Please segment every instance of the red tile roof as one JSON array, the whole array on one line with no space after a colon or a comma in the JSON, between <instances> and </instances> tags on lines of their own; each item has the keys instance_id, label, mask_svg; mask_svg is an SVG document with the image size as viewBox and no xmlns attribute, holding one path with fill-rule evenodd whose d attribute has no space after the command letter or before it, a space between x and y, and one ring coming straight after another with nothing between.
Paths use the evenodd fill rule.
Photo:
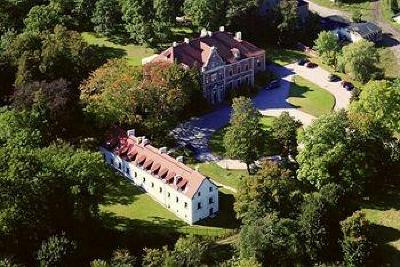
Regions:
<instances>
[{"instance_id":1,"label":"red tile roof","mask_svg":"<svg viewBox=\"0 0 400 267\"><path fill-rule=\"evenodd\" d=\"M153 176L158 177L166 182L169 186L191 198L195 195L202 183L206 178L206 177L188 167L184 164L164 153L160 153L158 149L148 144L144 144L138 140L141 138L131 136L127 136L126 132L118 128L114 128L107 140L108 140L104 146L108 150L119 156L125 160L137 164L143 168L151 172ZM173 182L176 178L176 183Z\"/></svg>"},{"instance_id":2,"label":"red tile roof","mask_svg":"<svg viewBox=\"0 0 400 267\"><path fill-rule=\"evenodd\" d=\"M238 61L232 52L236 49L240 52L241 59L251 57L262 55L265 51L250 43L244 40L237 40L232 33L219 31L206 36L197 38L192 40L188 43L185 42L177 44L175 47L171 47L161 52L159 56L154 58L151 62L167 61L173 63L175 61L187 67L201 67L207 64L212 47L216 48L218 53L222 58L226 64L231 64Z\"/></svg>"}]
</instances>

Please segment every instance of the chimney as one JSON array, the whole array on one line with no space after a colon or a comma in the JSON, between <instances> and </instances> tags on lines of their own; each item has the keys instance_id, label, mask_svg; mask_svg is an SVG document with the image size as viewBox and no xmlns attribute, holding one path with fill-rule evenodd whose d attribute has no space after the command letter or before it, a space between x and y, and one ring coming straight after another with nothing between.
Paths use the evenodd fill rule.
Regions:
<instances>
[{"instance_id":1,"label":"chimney","mask_svg":"<svg viewBox=\"0 0 400 267\"><path fill-rule=\"evenodd\" d=\"M128 137L135 137L135 129L130 129L132 130L128 130L127 133Z\"/></svg>"},{"instance_id":2,"label":"chimney","mask_svg":"<svg viewBox=\"0 0 400 267\"><path fill-rule=\"evenodd\" d=\"M148 139L144 137L143 136L142 142L143 146L150 144L150 143L149 139Z\"/></svg>"},{"instance_id":3,"label":"chimney","mask_svg":"<svg viewBox=\"0 0 400 267\"><path fill-rule=\"evenodd\" d=\"M188 44L189 44L190 41L189 38L184 38L184 42Z\"/></svg>"},{"instance_id":4,"label":"chimney","mask_svg":"<svg viewBox=\"0 0 400 267\"><path fill-rule=\"evenodd\" d=\"M220 26L219 29L220 32L224 32L225 31L225 27L224 26Z\"/></svg>"},{"instance_id":5,"label":"chimney","mask_svg":"<svg viewBox=\"0 0 400 267\"><path fill-rule=\"evenodd\" d=\"M159 153L162 154L166 154L167 152L167 147L162 147L160 148L159 149Z\"/></svg>"},{"instance_id":6,"label":"chimney","mask_svg":"<svg viewBox=\"0 0 400 267\"><path fill-rule=\"evenodd\" d=\"M208 36L212 37L213 33L212 31L209 31L207 32Z\"/></svg>"},{"instance_id":7,"label":"chimney","mask_svg":"<svg viewBox=\"0 0 400 267\"><path fill-rule=\"evenodd\" d=\"M242 39L242 33L240 32L236 32L235 35L235 39L239 41L243 40Z\"/></svg>"},{"instance_id":8,"label":"chimney","mask_svg":"<svg viewBox=\"0 0 400 267\"><path fill-rule=\"evenodd\" d=\"M201 30L200 37L204 37L207 36L207 30L204 28Z\"/></svg>"},{"instance_id":9,"label":"chimney","mask_svg":"<svg viewBox=\"0 0 400 267\"><path fill-rule=\"evenodd\" d=\"M176 160L181 163L184 163L184 157L183 156L179 156L175 158L177 159Z\"/></svg>"},{"instance_id":10,"label":"chimney","mask_svg":"<svg viewBox=\"0 0 400 267\"><path fill-rule=\"evenodd\" d=\"M172 46L175 47L177 47L177 42L173 42Z\"/></svg>"}]
</instances>

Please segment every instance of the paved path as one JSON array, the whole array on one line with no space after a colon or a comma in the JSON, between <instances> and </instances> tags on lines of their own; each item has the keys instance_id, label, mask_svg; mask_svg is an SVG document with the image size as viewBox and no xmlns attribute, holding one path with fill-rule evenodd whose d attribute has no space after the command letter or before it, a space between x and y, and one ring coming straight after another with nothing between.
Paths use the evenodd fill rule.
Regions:
<instances>
[{"instance_id":1,"label":"paved path","mask_svg":"<svg viewBox=\"0 0 400 267\"><path fill-rule=\"evenodd\" d=\"M340 83L329 83L327 80L329 73L321 68L310 69L296 64L292 64L285 67L270 64L269 68L281 78L280 87L272 90L266 90L262 89L257 96L252 99L255 106L263 115L270 116L278 116L283 112L287 112L298 120L302 122L304 126L310 125L315 117L297 109L287 102L291 83L295 74L298 74L332 93L337 99L335 109L346 108L349 103L350 95L347 91L340 87ZM172 132L179 144L183 145L190 144L193 148L197 160L204 161L220 161L221 159L211 153L208 146L208 142L212 135L219 129L224 127L229 121L232 107L224 105L217 108L216 110L201 117L197 117L181 124ZM239 169L243 168L243 164L237 161L231 162L224 161L220 164L229 164L231 169Z\"/></svg>"},{"instance_id":2,"label":"paved path","mask_svg":"<svg viewBox=\"0 0 400 267\"><path fill-rule=\"evenodd\" d=\"M384 33L383 40L383 44L388 47L392 50L397 59L398 64L400 67L400 30L397 29L384 19L381 8L381 0L371 2L372 12L372 21L381 27ZM312 2L312 0L306 0L309 4L309 9L314 12L318 13L322 17L332 17L337 16L345 19L350 22L351 20L351 14L340 10L324 7Z\"/></svg>"}]
</instances>

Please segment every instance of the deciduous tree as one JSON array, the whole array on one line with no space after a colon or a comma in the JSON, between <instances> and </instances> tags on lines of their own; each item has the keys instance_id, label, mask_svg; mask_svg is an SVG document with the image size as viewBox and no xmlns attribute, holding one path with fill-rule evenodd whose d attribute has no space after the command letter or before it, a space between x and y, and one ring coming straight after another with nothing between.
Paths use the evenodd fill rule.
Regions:
<instances>
[{"instance_id":1,"label":"deciduous tree","mask_svg":"<svg viewBox=\"0 0 400 267\"><path fill-rule=\"evenodd\" d=\"M327 64L336 66L337 62L337 56L340 50L339 40L333 32L332 32L323 31L319 33L318 37L315 41L315 47L319 54Z\"/></svg>"},{"instance_id":2,"label":"deciduous tree","mask_svg":"<svg viewBox=\"0 0 400 267\"><path fill-rule=\"evenodd\" d=\"M374 47L374 43L364 40L360 40L362 41L355 42L343 48L343 54L344 66L346 73L348 73L355 79L363 83L367 82L375 77L377 77L381 74L381 70L376 66L379 62L379 55L376 48Z\"/></svg>"},{"instance_id":3,"label":"deciduous tree","mask_svg":"<svg viewBox=\"0 0 400 267\"><path fill-rule=\"evenodd\" d=\"M251 164L260 157L264 145L263 134L260 124L260 119L261 115L255 108L249 98L241 97L233 99L231 119L230 120L230 125L227 129L224 139L224 144L226 152L228 156L242 161L246 163L249 174L250 172L249 164Z\"/></svg>"}]
</instances>

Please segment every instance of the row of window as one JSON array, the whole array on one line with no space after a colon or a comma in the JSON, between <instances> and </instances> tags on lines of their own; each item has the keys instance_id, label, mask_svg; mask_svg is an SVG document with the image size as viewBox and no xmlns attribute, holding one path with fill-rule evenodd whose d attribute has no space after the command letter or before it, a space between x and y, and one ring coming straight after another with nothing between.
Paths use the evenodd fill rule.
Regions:
<instances>
[{"instance_id":1,"label":"row of window","mask_svg":"<svg viewBox=\"0 0 400 267\"><path fill-rule=\"evenodd\" d=\"M209 197L209 204L213 204L214 202L214 201L213 197ZM197 207L198 210L202 208L202 206L201 202L198 202ZM118 164L118 169L121 170L122 170L122 165L120 161ZM130 175L130 170L128 166L126 169L126 174L129 175ZM110 164L114 166L114 160L112 159L110 159ZM161 194L163 191L162 187L159 187L159 193ZM186 202L184 202L184 207L186 208L188 207L188 203ZM209 188L209 192L211 192L213 191L213 187L210 186ZM145 176L144 178L143 176L143 184L145 184L146 180ZM167 195L168 197L168 199L171 195L171 193L169 191ZM134 171L134 175L135 179L137 177L137 173L135 172ZM177 196L176 198L176 203L180 202L179 201L179 199ZM201 196L201 192L199 191L197 195L200 197ZM154 184L152 181L151 186L153 188L154 188ZM104 157L106 156L104 155L103 155ZM169 205L168 206L169 208Z\"/></svg>"}]
</instances>

